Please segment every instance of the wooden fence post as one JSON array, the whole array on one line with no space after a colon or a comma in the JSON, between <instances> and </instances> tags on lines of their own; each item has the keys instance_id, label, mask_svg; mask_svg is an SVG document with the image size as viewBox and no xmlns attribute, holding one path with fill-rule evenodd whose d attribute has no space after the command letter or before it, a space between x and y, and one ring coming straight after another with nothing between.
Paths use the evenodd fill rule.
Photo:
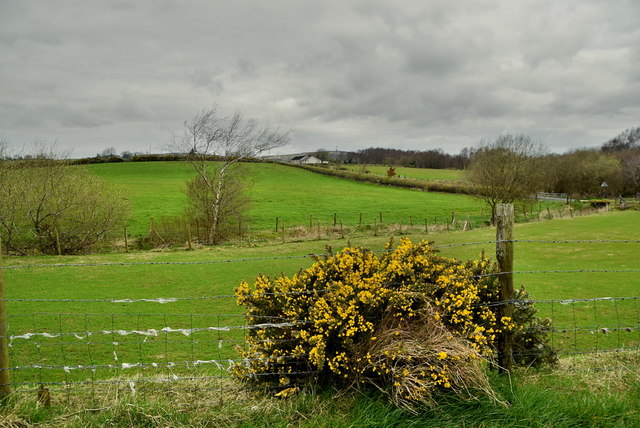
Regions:
<instances>
[{"instance_id":1,"label":"wooden fence post","mask_svg":"<svg viewBox=\"0 0 640 428\"><path fill-rule=\"evenodd\" d=\"M276 234L278 232L279 224L279 219L280 218L276 217L275 226L275 230Z\"/></svg>"},{"instance_id":2,"label":"wooden fence post","mask_svg":"<svg viewBox=\"0 0 640 428\"><path fill-rule=\"evenodd\" d=\"M128 233L127 226L125 226L124 229L124 233L125 251L127 253L129 253L128 238Z\"/></svg>"},{"instance_id":3,"label":"wooden fence post","mask_svg":"<svg viewBox=\"0 0 640 428\"><path fill-rule=\"evenodd\" d=\"M0 237L0 399L4 399L10 395L11 391L9 363L9 357L7 337L8 337L8 327L6 317L6 307L4 287L4 278L3 261L2 239Z\"/></svg>"},{"instance_id":4,"label":"wooden fence post","mask_svg":"<svg viewBox=\"0 0 640 428\"><path fill-rule=\"evenodd\" d=\"M513 284L513 260L514 256L513 245L513 237L514 209L513 204L497 204L496 209L496 256L501 274L499 277L500 286L499 291L499 302L510 302L515 296ZM513 303L503 303L499 306L498 317L498 324L503 330L498 339L498 360L500 372L508 372L512 370L513 354L513 331L506 326L513 326L513 319L514 307Z\"/></svg>"}]
</instances>

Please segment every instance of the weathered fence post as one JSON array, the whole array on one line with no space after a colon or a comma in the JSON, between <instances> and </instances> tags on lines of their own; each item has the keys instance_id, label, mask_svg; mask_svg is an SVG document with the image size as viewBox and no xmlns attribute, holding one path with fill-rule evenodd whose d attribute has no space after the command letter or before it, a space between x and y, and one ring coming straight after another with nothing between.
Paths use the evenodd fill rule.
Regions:
<instances>
[{"instance_id":1,"label":"weathered fence post","mask_svg":"<svg viewBox=\"0 0 640 428\"><path fill-rule=\"evenodd\" d=\"M279 219L280 218L276 217L275 222L275 231L277 234L279 227Z\"/></svg>"},{"instance_id":2,"label":"weathered fence post","mask_svg":"<svg viewBox=\"0 0 640 428\"><path fill-rule=\"evenodd\" d=\"M128 253L129 253L128 238L128 233L127 226L125 226L124 229L124 234L125 252Z\"/></svg>"},{"instance_id":3,"label":"weathered fence post","mask_svg":"<svg viewBox=\"0 0 640 428\"><path fill-rule=\"evenodd\" d=\"M6 398L11 392L8 345L7 339L8 335L8 327L6 317L6 307L4 287L4 282L3 257L2 240L0 237L0 399Z\"/></svg>"},{"instance_id":4,"label":"weathered fence post","mask_svg":"<svg viewBox=\"0 0 640 428\"><path fill-rule=\"evenodd\" d=\"M499 277L500 286L499 291L499 301L503 303L499 306L498 317L498 322L503 331L499 336L498 341L498 354L499 370L502 372L508 372L512 370L513 350L513 332L510 328L513 323L514 304L511 302L515 295L513 283L513 259L514 255L513 246L513 237L514 209L513 204L498 204L496 207L496 256L501 274Z\"/></svg>"}]
</instances>

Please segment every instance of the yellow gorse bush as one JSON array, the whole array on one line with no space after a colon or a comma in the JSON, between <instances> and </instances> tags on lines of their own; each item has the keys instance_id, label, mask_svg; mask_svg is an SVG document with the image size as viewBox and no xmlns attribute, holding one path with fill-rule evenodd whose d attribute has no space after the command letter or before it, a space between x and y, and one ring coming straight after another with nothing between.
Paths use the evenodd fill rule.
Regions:
<instances>
[{"instance_id":1,"label":"yellow gorse bush","mask_svg":"<svg viewBox=\"0 0 640 428\"><path fill-rule=\"evenodd\" d=\"M260 275L251 286L244 281L236 290L238 303L245 307L249 325L270 322L288 322L286 327L252 330L248 334L248 347L243 353L248 364L235 367L236 374L257 383L282 388L289 387L311 377L321 382L352 384L372 383L390 395L393 402L412 408L417 403L433 403L433 392L442 389L468 394L472 389L490 391L480 361L493 355L496 336L503 328L517 328L513 322L498 324L494 307L480 304L497 300L497 280L495 276L482 276L497 269L486 257L465 262L437 255L428 242L413 243L404 238L396 248L390 243L381 255L359 247L348 247L337 253L317 260L311 267L292 276L273 279Z\"/></svg>"}]
</instances>

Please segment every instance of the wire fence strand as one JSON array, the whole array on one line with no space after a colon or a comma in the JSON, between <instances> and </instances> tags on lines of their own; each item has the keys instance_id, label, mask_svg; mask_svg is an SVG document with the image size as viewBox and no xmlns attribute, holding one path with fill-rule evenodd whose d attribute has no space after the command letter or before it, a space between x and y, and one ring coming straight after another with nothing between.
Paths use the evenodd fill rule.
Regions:
<instances>
[{"instance_id":1,"label":"wire fence strand","mask_svg":"<svg viewBox=\"0 0 640 428\"><path fill-rule=\"evenodd\" d=\"M250 334L258 330L281 329L288 332L304 326L307 321L275 316L255 318L250 321L245 314L226 312L214 304L211 313L173 313L169 310L160 312L90 313L79 311L45 312L48 303L58 303L71 306L77 303L115 304L129 308L128 304L168 305L173 303L210 300L223 303L238 298L234 293L204 296L81 298L9 298L3 300L24 309L26 313L9 313L8 317L12 322L8 336L13 365L9 369L13 375L13 388L20 392L46 387L53 391L89 391L93 394L99 393L105 386L113 386L132 393L146 390L144 384L165 385L170 390L180 390L183 383L214 381L221 397L225 394L223 380L242 375L232 373L234 367L260 362L269 358L245 355ZM474 303L472 307L524 306L535 305L542 317L550 317L550 325L544 329L558 356L572 358L576 356L623 353L640 353L640 296L584 297L576 296L562 299L517 299ZM37 268L56 269L75 267L106 267L116 269L129 266L192 265L252 262L327 257L334 253L195 261L26 264L0 267L5 270ZM571 269L518 270L470 276L464 279L516 274L570 275L588 273L618 274L640 272L636 268L616 269L591 267ZM640 240L549 240L517 239L510 242L556 245L573 244L639 244ZM326 289L280 293L258 293L253 296L282 296L306 294L319 296L332 290ZM515 350L514 357L530 357L547 355L545 349ZM256 374L251 376L316 375L318 370L286 372ZM495 245L498 241L484 241L439 245L433 248L487 245ZM306 354L280 356L283 361L304 359ZM285 338L268 340L273 343L295 341L295 336L291 335ZM193 385L184 388L197 393L198 387ZM534 330L522 329L523 334Z\"/></svg>"}]
</instances>

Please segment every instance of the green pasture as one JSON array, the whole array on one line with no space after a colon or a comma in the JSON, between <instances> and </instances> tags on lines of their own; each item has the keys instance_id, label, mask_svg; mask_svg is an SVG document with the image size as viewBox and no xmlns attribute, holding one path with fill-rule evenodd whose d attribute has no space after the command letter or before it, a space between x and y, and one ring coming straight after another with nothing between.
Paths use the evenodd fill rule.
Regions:
<instances>
[{"instance_id":1,"label":"green pasture","mask_svg":"<svg viewBox=\"0 0 640 428\"><path fill-rule=\"evenodd\" d=\"M248 214L248 223L243 226L254 232L275 229L276 216L287 227L317 225L319 220L321 226L333 225L334 212L338 223L348 226L358 225L362 214L362 224L379 223L381 214L383 223L423 223L426 218L430 223L437 222L443 223L455 210L461 219L468 215L478 219L486 210L480 200L469 196L404 189L357 182L318 174L277 164L242 164L243 172L252 185L249 191L251 205ZM91 170L109 183L122 187L131 201L133 214L128 231L133 235L142 235L148 231L150 218L160 219L164 216L178 215L183 212L186 203L185 182L191 175L188 165L182 162L140 162L90 165ZM441 173L452 174L457 172L442 170ZM431 174L441 170L426 170Z\"/></svg>"},{"instance_id":2,"label":"green pasture","mask_svg":"<svg viewBox=\"0 0 640 428\"><path fill-rule=\"evenodd\" d=\"M11 257L5 260L6 265L20 268L4 270L7 299L67 299L71 301L8 302L9 334L15 336L31 333L47 333L56 337L13 338L10 350L11 366L28 367L11 373L16 382L42 382L84 381L127 374L132 370L105 366L140 363L148 364L145 370L162 370L179 375L187 368L179 362L202 360L226 360L237 356L236 346L242 344L243 330L224 331L218 328L243 325L240 309L232 296L235 287L243 280L250 281L260 273L269 275L290 274L313 263L307 255L324 253L326 244L338 249L350 244L381 250L390 236L340 238L256 246L221 246L192 251L179 250L73 256ZM565 243L519 242L515 244L515 270L536 272L515 274L516 286L524 285L534 299L572 299L640 296L640 273L615 271L639 269L640 244L605 242L615 240L640 241L639 211L625 211L568 219L517 224L514 239L542 241L585 240L605 241L596 243ZM553 318L554 327L564 330L553 334L554 346L571 356L575 352L639 346L640 307L636 300L614 302L605 300L596 302L538 304L540 315ZM429 239L445 255L465 259L477 257L482 250L494 255L494 230L489 228L460 232L426 234L419 228L404 231L414 240ZM117 331L160 329L165 327L176 329L213 328L188 335L179 332L160 332L156 335L121 334ZM143 302L110 302L116 299L152 299L173 297L194 299L167 303ZM78 365L105 365L94 371L61 368ZM553 273L557 270L606 270L611 272ZM61 366L54 370L27 368L34 364ZM84 301L103 298L106 302ZM48 266L60 263L73 266Z\"/></svg>"},{"instance_id":3,"label":"green pasture","mask_svg":"<svg viewBox=\"0 0 640 428\"><path fill-rule=\"evenodd\" d=\"M173 216L182 213L186 204L185 181L192 175L186 163L180 162L126 162L122 163L95 164L89 166L90 170L104 179L110 184L118 186L124 190L132 209L132 219L129 225L130 233L136 235L140 235L148 231L150 218L161 218L165 216Z\"/></svg>"},{"instance_id":4,"label":"green pasture","mask_svg":"<svg viewBox=\"0 0 640 428\"><path fill-rule=\"evenodd\" d=\"M419 179L429 181L459 181L462 177L463 171L459 170L447 169L412 168L410 167L394 167L397 175L403 177ZM363 172L363 168L370 172L369 173L377 175L386 176L389 166L381 165L340 165L341 168L347 168L352 171L357 172Z\"/></svg>"}]
</instances>

